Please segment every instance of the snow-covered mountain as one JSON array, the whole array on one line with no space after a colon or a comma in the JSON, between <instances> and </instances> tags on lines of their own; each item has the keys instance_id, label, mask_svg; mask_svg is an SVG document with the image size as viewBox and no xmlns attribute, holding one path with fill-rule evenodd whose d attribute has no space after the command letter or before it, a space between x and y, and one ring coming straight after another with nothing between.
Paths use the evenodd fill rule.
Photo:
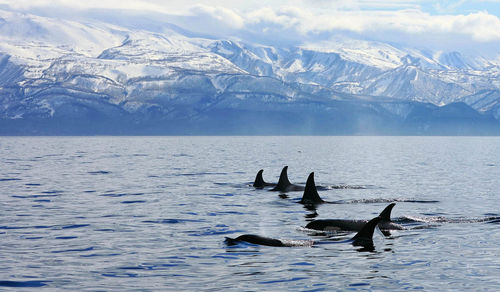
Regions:
<instances>
[{"instance_id":1,"label":"snow-covered mountain","mask_svg":"<svg viewBox=\"0 0 500 292\"><path fill-rule=\"evenodd\" d=\"M453 132L451 124L459 125L457 133L467 133L479 127L487 134L491 128L496 129L500 115L500 66L496 61L474 56L464 56L457 52L435 52L397 47L383 43L346 39L297 47L264 46L240 41L197 37L167 24L155 23L154 30L129 28L94 20L63 20L0 10L0 134L59 133L209 133L307 134L398 133L429 133L445 124L445 131ZM462 102L470 106L456 106L455 102Z\"/></svg>"}]
</instances>

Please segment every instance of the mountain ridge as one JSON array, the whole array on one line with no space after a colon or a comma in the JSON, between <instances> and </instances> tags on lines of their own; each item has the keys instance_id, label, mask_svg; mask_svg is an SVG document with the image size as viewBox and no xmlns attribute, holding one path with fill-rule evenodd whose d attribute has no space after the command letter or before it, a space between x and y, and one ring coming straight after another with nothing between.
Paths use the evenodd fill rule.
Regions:
<instances>
[{"instance_id":1,"label":"mountain ridge","mask_svg":"<svg viewBox=\"0 0 500 292\"><path fill-rule=\"evenodd\" d=\"M279 47L247 43L243 41L203 38L183 35L179 30L166 29L162 32L132 29L110 24L61 20L0 10L0 134L51 134L64 133L139 134L143 133L162 134L243 134L421 134L499 134L500 100L500 67L495 62L479 56L475 59L466 58L457 52L428 52L397 48L390 45L359 40L350 40L328 48L313 50L311 45L300 47ZM448 115L449 105L461 114ZM453 130L453 122L460 126Z\"/></svg>"}]
</instances>

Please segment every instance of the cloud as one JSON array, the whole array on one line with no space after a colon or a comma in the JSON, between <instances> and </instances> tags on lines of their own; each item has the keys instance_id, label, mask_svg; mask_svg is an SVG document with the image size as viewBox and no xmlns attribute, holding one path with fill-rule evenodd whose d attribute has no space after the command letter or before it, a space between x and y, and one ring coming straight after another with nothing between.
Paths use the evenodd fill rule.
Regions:
<instances>
[{"instance_id":1,"label":"cloud","mask_svg":"<svg viewBox=\"0 0 500 292\"><path fill-rule=\"evenodd\" d=\"M266 27L275 30L277 26L286 29L294 28L301 35L324 33L333 33L337 31L348 31L363 34L370 34L374 32L393 31L410 34L443 34L466 35L479 42L500 41L500 19L494 15L484 12L471 13L467 15L432 15L419 10L411 9L392 11L338 11L327 13L317 14L291 7L276 10L268 7L251 12L245 18L247 26L257 28L261 31L266 31Z\"/></svg>"},{"instance_id":2,"label":"cloud","mask_svg":"<svg viewBox=\"0 0 500 292\"><path fill-rule=\"evenodd\" d=\"M157 1L119 0L89 0L83 1L61 0L13 0L0 0L0 3L5 4L16 10L26 10L39 8L52 7L52 8L69 7L80 10L92 8L101 8L106 9L117 8L135 10L133 9L151 10L162 9L162 6L155 3Z\"/></svg>"},{"instance_id":3,"label":"cloud","mask_svg":"<svg viewBox=\"0 0 500 292\"><path fill-rule=\"evenodd\" d=\"M392 1L370 0L267 0L265 6L254 1L232 0L214 0L210 2L203 0L105 0L74 1L70 0L0 0L0 4L5 4L19 10L28 10L43 7L66 7L70 9L83 10L93 8L112 9L126 9L130 11L152 11L165 14L164 20L195 32L222 37L234 37L256 41L289 41L297 44L326 40L338 34L353 34L359 37L382 41L421 43L425 44L431 41L438 46L444 44L460 45L468 42L483 43L500 43L500 19L486 10L457 13L461 5L466 5L468 1L460 0L454 4L449 1L438 1L422 0L396 0ZM498 3L498 0L484 0L480 3Z\"/></svg>"},{"instance_id":4,"label":"cloud","mask_svg":"<svg viewBox=\"0 0 500 292\"><path fill-rule=\"evenodd\" d=\"M196 5L190 9L190 13L197 18L201 26L208 23L217 26L224 27L228 27L232 29L239 29L243 28L244 20L242 16L241 16L233 10L227 8L221 7L214 7L203 5Z\"/></svg>"},{"instance_id":5,"label":"cloud","mask_svg":"<svg viewBox=\"0 0 500 292\"><path fill-rule=\"evenodd\" d=\"M299 31L303 24L304 20L309 19L310 15L294 7L289 7L283 8L276 10L269 7L265 7L248 13L245 17L245 21L247 25L254 26L273 26L287 28L296 27Z\"/></svg>"},{"instance_id":6,"label":"cloud","mask_svg":"<svg viewBox=\"0 0 500 292\"><path fill-rule=\"evenodd\" d=\"M491 41L500 40L500 19L493 15L491 15L486 12L479 12L474 14L464 15L458 16L453 18L447 25L445 23L446 28L453 32L462 32L471 35L475 40L484 42Z\"/></svg>"}]
</instances>

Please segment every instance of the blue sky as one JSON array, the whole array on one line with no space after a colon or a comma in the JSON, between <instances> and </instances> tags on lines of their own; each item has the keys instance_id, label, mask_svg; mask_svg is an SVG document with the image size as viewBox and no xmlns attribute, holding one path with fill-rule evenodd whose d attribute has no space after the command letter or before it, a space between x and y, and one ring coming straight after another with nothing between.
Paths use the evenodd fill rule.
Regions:
<instances>
[{"instance_id":1,"label":"blue sky","mask_svg":"<svg viewBox=\"0 0 500 292\"><path fill-rule=\"evenodd\" d=\"M35 13L42 11L44 15L55 16L60 12L66 16L71 15L70 11L77 15L90 9L105 9L113 18L113 10L126 9L130 13L146 13L162 14L161 20L175 24L192 31L227 38L237 38L260 43L273 42L278 43L309 44L317 42L334 41L340 37L347 37L395 43L413 47L426 46L432 49L467 51L474 50L484 54L498 55L500 44L500 0L452 1L406 0L385 1L377 0L270 0L266 1L224 0L168 0L89 0L85 1L63 0L0 0L0 5L12 10Z\"/></svg>"}]
</instances>

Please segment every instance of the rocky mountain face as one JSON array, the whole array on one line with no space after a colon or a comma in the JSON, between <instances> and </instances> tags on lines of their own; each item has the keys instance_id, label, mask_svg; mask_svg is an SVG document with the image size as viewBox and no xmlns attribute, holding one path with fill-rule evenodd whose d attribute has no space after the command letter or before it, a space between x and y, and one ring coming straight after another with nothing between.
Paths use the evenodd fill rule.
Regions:
<instances>
[{"instance_id":1,"label":"rocky mountain face","mask_svg":"<svg viewBox=\"0 0 500 292\"><path fill-rule=\"evenodd\" d=\"M98 21L68 21L0 10L0 134L266 134L500 134L500 65L494 60L488 60L479 56L468 57L456 52L430 52L395 47L382 43L344 39L317 47L274 47L236 41L194 37L167 25L161 31L144 29L136 30Z\"/></svg>"}]
</instances>

